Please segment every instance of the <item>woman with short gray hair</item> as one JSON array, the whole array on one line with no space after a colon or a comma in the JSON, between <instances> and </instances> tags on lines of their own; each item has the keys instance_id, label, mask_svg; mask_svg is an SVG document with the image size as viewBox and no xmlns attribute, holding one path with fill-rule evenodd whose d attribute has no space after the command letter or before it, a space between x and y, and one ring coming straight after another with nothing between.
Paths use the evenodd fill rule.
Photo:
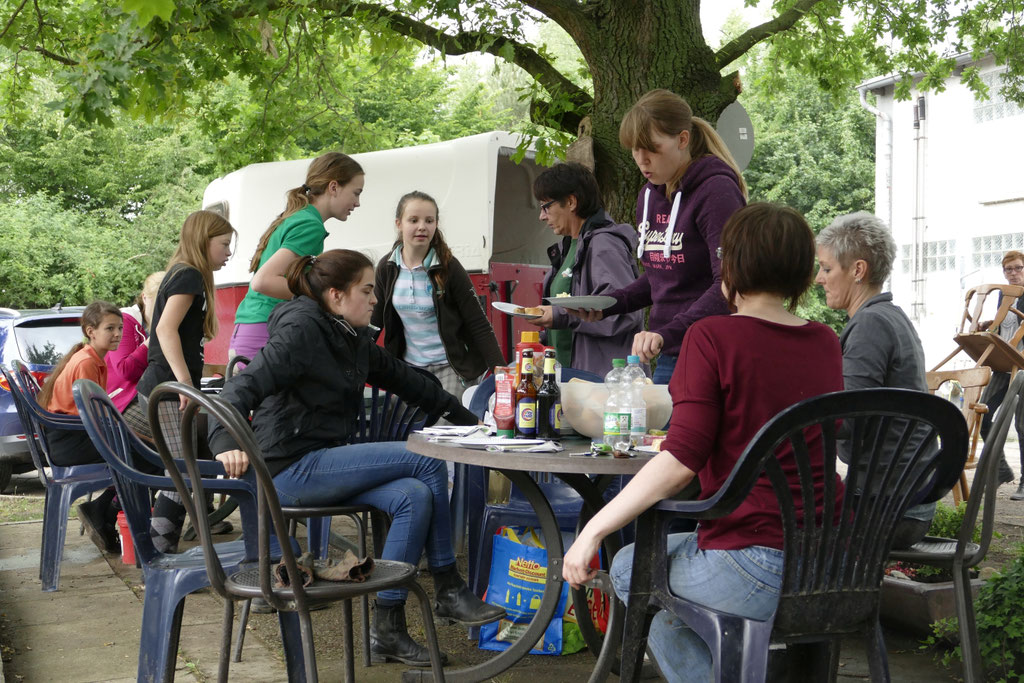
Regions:
<instances>
[{"instance_id":1,"label":"woman with short gray hair","mask_svg":"<svg viewBox=\"0 0 1024 683\"><path fill-rule=\"evenodd\" d=\"M824 287L827 305L832 309L845 310L851 317L840 336L843 359L844 386L846 390L880 387L900 388L927 391L924 353L918 334L903 310L893 303L891 292L883 292L883 287L891 272L896 253L896 244L888 228L882 220L866 211L839 216L817 236L817 254L820 267L815 281ZM897 530L893 547L906 548L921 540L927 532L935 509L933 504L910 507Z\"/></svg>"}]
</instances>

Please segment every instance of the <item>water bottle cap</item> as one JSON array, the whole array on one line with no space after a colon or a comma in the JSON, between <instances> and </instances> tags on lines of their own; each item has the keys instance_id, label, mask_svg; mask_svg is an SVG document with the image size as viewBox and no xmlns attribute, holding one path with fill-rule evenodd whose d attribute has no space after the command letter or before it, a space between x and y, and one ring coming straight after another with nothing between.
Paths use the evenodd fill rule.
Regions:
<instances>
[{"instance_id":1,"label":"water bottle cap","mask_svg":"<svg viewBox=\"0 0 1024 683\"><path fill-rule=\"evenodd\" d=\"M626 367L626 359L613 359L612 364L614 368L622 368Z\"/></svg>"},{"instance_id":2,"label":"water bottle cap","mask_svg":"<svg viewBox=\"0 0 1024 683\"><path fill-rule=\"evenodd\" d=\"M640 359L638 355L629 355L626 361L630 364L638 364L640 363Z\"/></svg>"}]
</instances>

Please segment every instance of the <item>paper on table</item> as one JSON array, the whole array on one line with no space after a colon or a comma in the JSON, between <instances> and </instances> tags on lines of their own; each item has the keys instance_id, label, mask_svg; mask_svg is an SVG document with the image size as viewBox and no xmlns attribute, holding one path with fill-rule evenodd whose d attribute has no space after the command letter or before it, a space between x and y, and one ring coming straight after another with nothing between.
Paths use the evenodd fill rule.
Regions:
<instances>
[{"instance_id":1,"label":"paper on table","mask_svg":"<svg viewBox=\"0 0 1024 683\"><path fill-rule=\"evenodd\" d=\"M528 452L532 453L551 452L559 452L565 449L562 445L553 441L545 441L541 443L533 445L526 444L520 445L524 440L514 440L504 439L505 443L495 444L487 446L485 450L496 452Z\"/></svg>"},{"instance_id":2,"label":"paper on table","mask_svg":"<svg viewBox=\"0 0 1024 683\"><path fill-rule=\"evenodd\" d=\"M440 437L455 438L464 437L481 432L486 434L489 428L485 425L456 426L458 425L442 425L440 426L426 427L416 432L431 437Z\"/></svg>"}]
</instances>

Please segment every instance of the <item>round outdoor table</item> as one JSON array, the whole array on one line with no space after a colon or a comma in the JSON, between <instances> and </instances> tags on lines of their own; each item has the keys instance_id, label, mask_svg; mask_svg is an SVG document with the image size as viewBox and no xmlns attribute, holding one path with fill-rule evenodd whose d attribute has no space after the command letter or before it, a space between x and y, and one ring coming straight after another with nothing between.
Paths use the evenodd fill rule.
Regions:
<instances>
[{"instance_id":1,"label":"round outdoor table","mask_svg":"<svg viewBox=\"0 0 1024 683\"><path fill-rule=\"evenodd\" d=\"M552 473L579 493L583 501L581 524L592 516L606 503L601 493L614 476L636 474L653 456L641 455L628 458L616 458L609 455L595 456L589 455L589 441L565 440L565 451L554 453L496 452L458 447L451 444L430 442L422 435L412 434L407 443L408 450L431 458L495 469L510 479L524 494L536 513L546 541L548 561L547 580L537 612L524 633L505 650L486 662L471 667L444 672L446 680L455 683L472 683L491 679L511 667L526 655L542 636L555 612L562 590L562 563L564 554L558 522L542 490L530 476L530 472ZM616 658L614 646L604 647L600 636L591 622L584 591L571 591L581 632L592 652L600 652L590 681L600 681L606 678ZM611 600L608 629L604 641L614 644L621 640L622 619L607 573L601 572L589 585L607 592ZM620 548L618 534L611 534L602 542L605 555L610 561ZM428 681L433 679L429 670L404 671L403 681Z\"/></svg>"}]
</instances>

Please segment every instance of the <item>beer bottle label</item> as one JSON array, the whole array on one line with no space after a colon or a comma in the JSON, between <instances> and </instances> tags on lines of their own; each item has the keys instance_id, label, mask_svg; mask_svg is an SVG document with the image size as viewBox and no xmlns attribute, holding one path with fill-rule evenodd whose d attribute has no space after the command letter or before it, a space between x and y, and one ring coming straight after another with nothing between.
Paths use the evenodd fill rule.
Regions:
<instances>
[{"instance_id":1,"label":"beer bottle label","mask_svg":"<svg viewBox=\"0 0 1024 683\"><path fill-rule=\"evenodd\" d=\"M560 431L562 428L562 406L560 402L553 404L550 410L550 415L549 420L552 427L555 431Z\"/></svg>"},{"instance_id":2,"label":"beer bottle label","mask_svg":"<svg viewBox=\"0 0 1024 683\"><path fill-rule=\"evenodd\" d=\"M536 399L528 398L522 398L517 405L517 423L520 431L524 433L532 432L536 432L537 425L536 416Z\"/></svg>"},{"instance_id":3,"label":"beer bottle label","mask_svg":"<svg viewBox=\"0 0 1024 683\"><path fill-rule=\"evenodd\" d=\"M544 375L555 375L555 363L556 359L554 358L545 357L544 362Z\"/></svg>"}]
</instances>

